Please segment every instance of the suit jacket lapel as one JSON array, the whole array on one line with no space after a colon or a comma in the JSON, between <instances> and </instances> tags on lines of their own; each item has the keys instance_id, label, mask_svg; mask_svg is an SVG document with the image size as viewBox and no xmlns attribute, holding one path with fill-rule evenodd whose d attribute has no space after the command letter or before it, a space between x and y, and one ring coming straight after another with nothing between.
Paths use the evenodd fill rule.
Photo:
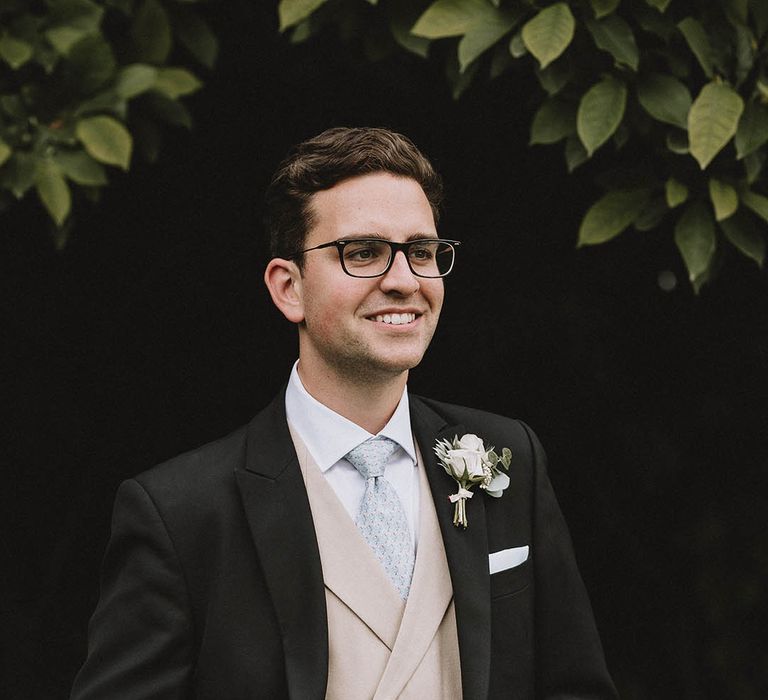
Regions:
<instances>
[{"instance_id":1,"label":"suit jacket lapel","mask_svg":"<svg viewBox=\"0 0 768 700\"><path fill-rule=\"evenodd\" d=\"M444 543L453 588L462 675L463 696L465 700L484 700L488 696L491 648L490 578L488 572L488 550L484 500L478 494L467 503L468 526L466 530L453 525L453 506L448 497L457 490L455 481L448 476L438 462L433 450L436 440L452 438L465 432L462 425L448 425L440 416L417 397L410 395L412 429L420 446Z\"/></svg>"},{"instance_id":2,"label":"suit jacket lapel","mask_svg":"<svg viewBox=\"0 0 768 700\"><path fill-rule=\"evenodd\" d=\"M266 581L271 594L283 639L287 682L290 697L295 699L324 698L327 682L328 660L327 618L321 565L316 536L306 491L285 417L283 391L269 406L252 420L248 427L245 469L236 469L236 475L249 525Z\"/></svg>"}]
</instances>

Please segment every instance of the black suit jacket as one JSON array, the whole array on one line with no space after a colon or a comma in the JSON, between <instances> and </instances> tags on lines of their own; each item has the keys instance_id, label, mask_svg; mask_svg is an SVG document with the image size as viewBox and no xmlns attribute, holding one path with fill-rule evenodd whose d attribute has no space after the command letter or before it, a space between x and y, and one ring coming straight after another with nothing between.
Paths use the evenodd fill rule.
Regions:
<instances>
[{"instance_id":1,"label":"black suit jacket","mask_svg":"<svg viewBox=\"0 0 768 700\"><path fill-rule=\"evenodd\" d=\"M328 644L323 575L310 508L285 416L283 393L246 426L222 439L167 462L121 485L116 498L111 537L103 565L100 600L89 627L89 654L71 692L74 699L204 698L213 700L266 699L318 700L324 697L327 677ZM546 474L545 457L536 437L524 424L500 416L410 396L412 428L422 453L444 541L454 593L464 698L474 700L490 698L614 698L616 694L607 671L591 608L574 559L570 538ZM434 458L435 440L474 432L488 444L512 449L511 484L499 500L479 494L467 503L469 526L466 530L453 526L453 506L447 497L457 488ZM529 544L530 557L523 565L490 576L488 553Z\"/></svg>"}]
</instances>

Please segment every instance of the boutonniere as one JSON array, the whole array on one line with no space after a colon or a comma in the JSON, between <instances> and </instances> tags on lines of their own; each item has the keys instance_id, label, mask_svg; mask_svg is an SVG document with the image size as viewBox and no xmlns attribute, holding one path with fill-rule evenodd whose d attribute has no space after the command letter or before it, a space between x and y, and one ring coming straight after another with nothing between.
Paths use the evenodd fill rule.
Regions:
<instances>
[{"instance_id":1,"label":"boutonniere","mask_svg":"<svg viewBox=\"0 0 768 700\"><path fill-rule=\"evenodd\" d=\"M486 448L482 440L474 434L465 434L460 439L456 435L453 440L438 440L434 450L445 471L457 482L458 492L450 496L451 502L455 504L453 525L467 527L466 501L473 497L472 487L477 485L489 495L498 498L509 485L510 479L500 468L508 471L512 456L510 449L503 448L500 456L494 451L494 447Z\"/></svg>"}]
</instances>

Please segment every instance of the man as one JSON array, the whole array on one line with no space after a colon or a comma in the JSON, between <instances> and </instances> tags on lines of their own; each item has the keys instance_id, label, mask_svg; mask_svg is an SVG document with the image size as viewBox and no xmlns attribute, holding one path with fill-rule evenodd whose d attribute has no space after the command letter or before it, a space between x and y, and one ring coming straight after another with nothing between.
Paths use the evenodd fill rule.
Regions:
<instances>
[{"instance_id":1,"label":"man","mask_svg":"<svg viewBox=\"0 0 768 700\"><path fill-rule=\"evenodd\" d=\"M440 180L425 157L403 136L381 129L332 129L298 146L281 165L266 196L273 255L264 277L275 306L299 329L299 357L285 390L246 426L219 441L188 453L122 484L117 495L110 542L103 567L101 598L90 625L89 656L75 683L72 698L351 699L611 698L615 695L566 529L547 478L544 455L533 433L520 422L407 394L408 371L419 363L433 335L443 303L443 277L451 271L457 242L439 240L436 229L441 193ZM434 452L438 441L464 437L464 466L472 467L471 456L493 445L512 450L508 489L494 499L474 483L452 479ZM468 527L454 525L456 503L467 511Z\"/></svg>"}]
</instances>

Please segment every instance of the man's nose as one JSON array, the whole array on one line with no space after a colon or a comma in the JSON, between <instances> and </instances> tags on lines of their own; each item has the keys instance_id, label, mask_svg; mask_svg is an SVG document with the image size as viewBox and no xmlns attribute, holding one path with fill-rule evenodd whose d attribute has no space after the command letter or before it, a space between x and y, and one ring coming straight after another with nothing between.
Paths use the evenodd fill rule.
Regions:
<instances>
[{"instance_id":1,"label":"man's nose","mask_svg":"<svg viewBox=\"0 0 768 700\"><path fill-rule=\"evenodd\" d=\"M420 287L419 278L415 276L411 270L405 255L404 251L397 251L388 272L381 277L380 288L385 292L395 292L405 296L415 293Z\"/></svg>"}]
</instances>

